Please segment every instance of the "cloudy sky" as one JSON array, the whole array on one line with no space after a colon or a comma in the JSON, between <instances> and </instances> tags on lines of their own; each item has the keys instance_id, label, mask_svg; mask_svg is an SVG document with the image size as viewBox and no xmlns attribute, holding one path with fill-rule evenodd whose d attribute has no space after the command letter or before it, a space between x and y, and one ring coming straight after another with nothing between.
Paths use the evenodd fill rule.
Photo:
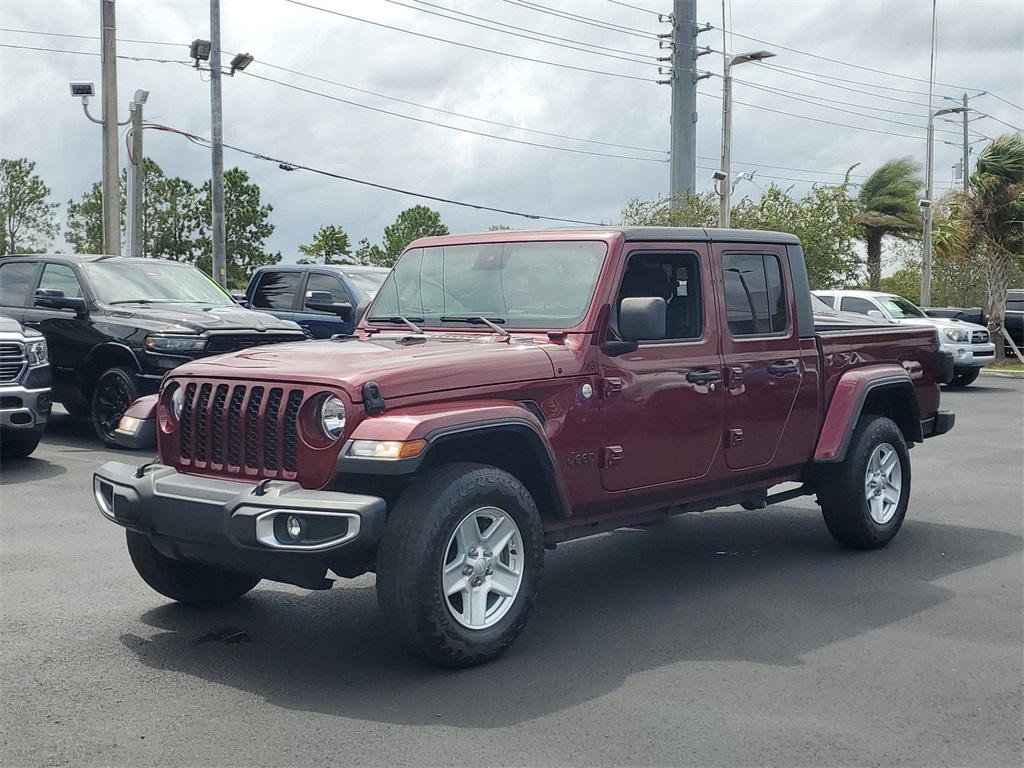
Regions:
<instances>
[{"instance_id":1,"label":"cloudy sky","mask_svg":"<svg viewBox=\"0 0 1024 768\"><path fill-rule=\"evenodd\" d=\"M627 200L667 194L670 88L658 84L659 35L671 30L658 16L672 11L668 0L221 0L222 44L226 54L250 52L256 63L224 83L225 142L253 154L225 150L225 166L240 166L258 183L277 229L267 245L290 262L321 224L343 225L355 242L365 236L375 243L401 210L422 202L436 209L453 232L480 231L498 223L517 228L550 227L557 223L429 201L303 170L283 172L277 160L417 193L538 216L616 223ZM757 172L735 194L756 196L772 182L801 191L816 182L836 182L855 163L855 182L889 159L909 155L924 164L933 1L920 0L697 0L697 19L715 26L698 40L713 49L697 66L713 73L698 89L697 190L709 189L720 149L722 51L774 50L778 57L734 69L733 171ZM101 133L69 95L68 80L101 80L99 50L100 0L0 0L0 152L4 158L29 157L62 205L81 196L101 175ZM934 110L971 95L970 137L975 154L992 138L1024 125L1024 4L1020 0L938 0ZM207 138L211 133L208 77L189 66L188 43L210 35L209 0L117 0L119 113L124 120L135 88L149 89L146 120ZM210 175L210 151L172 133L146 130L144 151L168 173L200 183ZM935 179L937 191L953 186L953 166L962 155L962 124L936 119Z\"/></svg>"}]
</instances>

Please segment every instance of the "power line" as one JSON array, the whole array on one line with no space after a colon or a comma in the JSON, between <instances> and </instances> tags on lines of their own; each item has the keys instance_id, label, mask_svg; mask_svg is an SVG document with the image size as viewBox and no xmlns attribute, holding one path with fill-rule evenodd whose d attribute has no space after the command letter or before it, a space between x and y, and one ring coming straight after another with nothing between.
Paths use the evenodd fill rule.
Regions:
<instances>
[{"instance_id":1,"label":"power line","mask_svg":"<svg viewBox=\"0 0 1024 768\"><path fill-rule=\"evenodd\" d=\"M545 220L593 226L605 226L595 222L527 213L472 203L415 192L391 186L339 174L330 171L285 160L224 143L225 148L262 160L278 164L281 169L286 171L303 170L332 178L426 200L521 217L534 220ZM146 122L145 127L181 135L193 143L203 146L209 146L211 141L200 136L159 124Z\"/></svg>"},{"instance_id":2,"label":"power line","mask_svg":"<svg viewBox=\"0 0 1024 768\"><path fill-rule=\"evenodd\" d=\"M1019 111L1024 111L1024 108L1005 99L993 93L989 92L987 92L978 95L989 95Z\"/></svg>"},{"instance_id":3,"label":"power line","mask_svg":"<svg viewBox=\"0 0 1024 768\"><path fill-rule=\"evenodd\" d=\"M100 52L72 51L52 48L18 45L6 43L0 43L0 48L6 48L75 55L100 56ZM118 54L116 58L124 60L140 62L170 63L190 65L191 62L184 60L165 59L149 57L142 57L130 56Z\"/></svg>"},{"instance_id":4,"label":"power line","mask_svg":"<svg viewBox=\"0 0 1024 768\"><path fill-rule=\"evenodd\" d=\"M658 12L636 6L617 0L605 0L612 4L655 15L660 17L661 16Z\"/></svg>"},{"instance_id":5,"label":"power line","mask_svg":"<svg viewBox=\"0 0 1024 768\"><path fill-rule=\"evenodd\" d=\"M928 103L921 101L914 101L893 96L888 96L844 85L838 85L827 80L833 80L844 83L866 85L860 81L850 80L829 75L821 74L811 75L799 70L765 62L761 62L758 66L787 75L806 80L828 87L840 90L853 92L885 100L908 104L926 109ZM920 92L886 87L887 86L870 86L887 90L923 96Z\"/></svg>"},{"instance_id":6,"label":"power line","mask_svg":"<svg viewBox=\"0 0 1024 768\"><path fill-rule=\"evenodd\" d=\"M567 12L554 10L525 0L501 0L504 2L526 8L530 10L607 30L650 39L657 39L656 33L620 25L609 22L599 21Z\"/></svg>"},{"instance_id":7,"label":"power line","mask_svg":"<svg viewBox=\"0 0 1024 768\"><path fill-rule=\"evenodd\" d=\"M655 82L650 78L599 70L543 60L451 40L397 27L347 14L296 0L283 0L289 3L310 9L394 31L478 51L520 60L543 64L560 68L644 82Z\"/></svg>"},{"instance_id":8,"label":"power line","mask_svg":"<svg viewBox=\"0 0 1024 768\"><path fill-rule=\"evenodd\" d=\"M244 74L251 78L272 83L295 90L375 112L434 126L488 138L492 138L518 144L579 154L617 159L664 163L666 159L619 155L588 150L561 147L491 134L466 128L459 128L423 118L402 114L381 108L363 104L309 89L296 85L247 72Z\"/></svg>"},{"instance_id":9,"label":"power line","mask_svg":"<svg viewBox=\"0 0 1024 768\"><path fill-rule=\"evenodd\" d=\"M453 9L449 9L423 0L413 0L416 4L428 7L422 8L396 0L383 0L391 4L450 20L504 34L592 54L649 66L657 66L656 56L607 47L545 33L501 22ZM577 46L584 46L614 53L606 53ZM639 61L637 57L649 59L651 61ZM428 10L434 8L444 12ZM550 40L541 40L542 37ZM614 54L627 54L622 56ZM462 16L468 18L456 18Z\"/></svg>"}]
</instances>

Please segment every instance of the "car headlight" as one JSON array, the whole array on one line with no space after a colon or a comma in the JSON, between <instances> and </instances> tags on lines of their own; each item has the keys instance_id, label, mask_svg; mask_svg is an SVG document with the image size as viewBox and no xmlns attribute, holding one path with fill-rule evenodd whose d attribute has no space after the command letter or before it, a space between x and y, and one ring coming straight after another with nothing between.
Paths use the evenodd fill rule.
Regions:
<instances>
[{"instance_id":1,"label":"car headlight","mask_svg":"<svg viewBox=\"0 0 1024 768\"><path fill-rule=\"evenodd\" d=\"M146 337L145 344L147 349L157 352L170 353L182 353L202 350L206 344L206 339L193 337L180 337L151 335Z\"/></svg>"},{"instance_id":2,"label":"car headlight","mask_svg":"<svg viewBox=\"0 0 1024 768\"><path fill-rule=\"evenodd\" d=\"M959 328L945 328L943 331L947 339L954 342L961 343L968 341L969 335L966 330Z\"/></svg>"},{"instance_id":3,"label":"car headlight","mask_svg":"<svg viewBox=\"0 0 1024 768\"><path fill-rule=\"evenodd\" d=\"M330 440L335 441L339 439L344 430L346 422L346 410L343 401L334 395L328 395L322 401L319 408L320 424L324 433Z\"/></svg>"},{"instance_id":4,"label":"car headlight","mask_svg":"<svg viewBox=\"0 0 1024 768\"><path fill-rule=\"evenodd\" d=\"M30 367L36 367L48 364L48 352L46 340L39 340L26 343L26 353Z\"/></svg>"},{"instance_id":5,"label":"car headlight","mask_svg":"<svg viewBox=\"0 0 1024 768\"><path fill-rule=\"evenodd\" d=\"M184 402L184 387L177 386L173 392L171 398L171 409L175 420L180 421L183 410Z\"/></svg>"}]
</instances>

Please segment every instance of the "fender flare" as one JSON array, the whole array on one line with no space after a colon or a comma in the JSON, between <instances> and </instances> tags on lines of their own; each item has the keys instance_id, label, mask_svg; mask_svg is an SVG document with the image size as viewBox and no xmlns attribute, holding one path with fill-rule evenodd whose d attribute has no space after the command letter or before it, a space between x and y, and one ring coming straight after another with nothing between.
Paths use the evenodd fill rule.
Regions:
<instances>
[{"instance_id":1,"label":"fender flare","mask_svg":"<svg viewBox=\"0 0 1024 768\"><path fill-rule=\"evenodd\" d=\"M839 463L844 460L855 428L869 396L873 393L888 390L900 390L911 404L909 443L923 441L923 436L917 398L910 373L903 367L897 364L886 364L852 370L842 375L835 389L822 425L813 458L815 464Z\"/></svg>"},{"instance_id":2,"label":"fender flare","mask_svg":"<svg viewBox=\"0 0 1024 768\"><path fill-rule=\"evenodd\" d=\"M558 507L558 517L567 517L571 508L561 477L556 470L557 463L541 422L533 411L524 405L507 401L479 401L468 406L436 406L393 410L361 422L346 441L338 457L336 471L347 474L376 475L406 475L415 472L447 443L466 437L480 437L488 434L511 433L526 440L534 459L542 470L545 489ZM349 453L354 440L378 440L397 441L426 440L426 447L418 456L405 459L378 459L353 457Z\"/></svg>"},{"instance_id":3,"label":"fender flare","mask_svg":"<svg viewBox=\"0 0 1024 768\"><path fill-rule=\"evenodd\" d=\"M137 374L142 372L142 366L135 351L128 346L124 344L116 342L107 342L93 348L88 354L86 360L86 370L90 370L99 356L111 351L117 350L119 354L127 355L131 360L136 369Z\"/></svg>"}]
</instances>

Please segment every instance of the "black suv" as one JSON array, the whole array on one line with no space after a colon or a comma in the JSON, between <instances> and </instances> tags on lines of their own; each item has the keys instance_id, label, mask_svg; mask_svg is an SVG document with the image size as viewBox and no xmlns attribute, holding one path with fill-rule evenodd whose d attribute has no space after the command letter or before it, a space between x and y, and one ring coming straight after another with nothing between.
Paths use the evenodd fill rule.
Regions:
<instances>
[{"instance_id":1,"label":"black suv","mask_svg":"<svg viewBox=\"0 0 1024 768\"><path fill-rule=\"evenodd\" d=\"M100 438L109 446L116 446L115 431L125 410L139 396L156 392L165 373L189 360L263 344L306 339L306 335L295 323L241 307L206 275L190 265L158 259L58 254L0 257L0 313L42 333L48 343L53 379L53 399L74 415L90 415Z\"/></svg>"}]
</instances>

